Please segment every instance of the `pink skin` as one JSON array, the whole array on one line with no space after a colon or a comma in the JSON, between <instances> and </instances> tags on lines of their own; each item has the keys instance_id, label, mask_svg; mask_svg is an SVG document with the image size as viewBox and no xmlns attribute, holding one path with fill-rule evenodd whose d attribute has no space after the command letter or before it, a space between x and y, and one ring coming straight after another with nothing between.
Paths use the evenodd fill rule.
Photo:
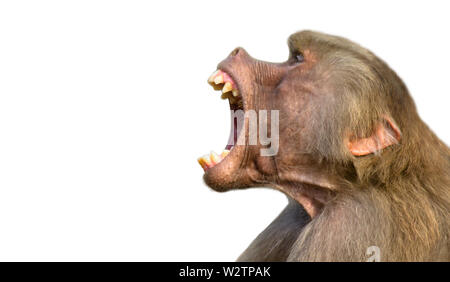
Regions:
<instances>
[{"instance_id":1,"label":"pink skin","mask_svg":"<svg viewBox=\"0 0 450 282\"><path fill-rule=\"evenodd\" d=\"M233 89L237 89L236 85L232 78L225 72L221 70L218 70L217 74L214 77L214 78L220 75L224 76L223 77L223 79L224 83L228 82L231 83Z\"/></svg>"},{"instance_id":2,"label":"pink skin","mask_svg":"<svg viewBox=\"0 0 450 282\"><path fill-rule=\"evenodd\" d=\"M224 83L229 82L232 84L232 88L235 89L236 89L236 87L235 83L230 76L226 73L220 70L219 69L219 73L221 73L223 75Z\"/></svg>"}]
</instances>

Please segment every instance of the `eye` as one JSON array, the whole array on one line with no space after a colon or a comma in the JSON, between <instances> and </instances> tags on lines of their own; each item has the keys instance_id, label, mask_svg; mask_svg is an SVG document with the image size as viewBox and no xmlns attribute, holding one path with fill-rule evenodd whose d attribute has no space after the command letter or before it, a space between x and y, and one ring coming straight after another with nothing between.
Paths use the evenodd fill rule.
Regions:
<instances>
[{"instance_id":1,"label":"eye","mask_svg":"<svg viewBox=\"0 0 450 282\"><path fill-rule=\"evenodd\" d=\"M295 55L296 64L297 63L302 63L304 61L304 57L303 54L299 53Z\"/></svg>"},{"instance_id":2,"label":"eye","mask_svg":"<svg viewBox=\"0 0 450 282\"><path fill-rule=\"evenodd\" d=\"M293 53L291 58L290 63L292 65L296 65L304 62L304 58L303 54L297 51L298 52Z\"/></svg>"}]
</instances>

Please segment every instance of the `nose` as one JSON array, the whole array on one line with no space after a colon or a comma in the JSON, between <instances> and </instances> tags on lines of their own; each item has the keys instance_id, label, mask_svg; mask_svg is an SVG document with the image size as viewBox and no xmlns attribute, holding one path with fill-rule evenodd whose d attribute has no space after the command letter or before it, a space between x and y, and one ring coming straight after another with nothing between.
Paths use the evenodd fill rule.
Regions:
<instances>
[{"instance_id":1,"label":"nose","mask_svg":"<svg viewBox=\"0 0 450 282\"><path fill-rule=\"evenodd\" d=\"M248 57L248 53L241 47L238 47L236 48L231 52L229 56L232 57L246 56L247 55Z\"/></svg>"}]
</instances>

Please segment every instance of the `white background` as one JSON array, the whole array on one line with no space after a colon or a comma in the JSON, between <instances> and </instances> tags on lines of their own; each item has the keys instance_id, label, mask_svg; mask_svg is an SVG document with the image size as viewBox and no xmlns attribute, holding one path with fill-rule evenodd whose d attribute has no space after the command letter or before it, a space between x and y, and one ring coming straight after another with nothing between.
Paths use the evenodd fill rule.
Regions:
<instances>
[{"instance_id":1,"label":"white background","mask_svg":"<svg viewBox=\"0 0 450 282\"><path fill-rule=\"evenodd\" d=\"M449 116L450 86L449 82L450 48L448 6L446 2L380 1L302 1L265 3L261 1L177 1L5 1L0 4L0 260L123 260L127 261L234 260L256 236L284 207L286 199L279 193L264 188L220 194L210 190L202 182L202 171L195 158L212 150L220 151L227 141L229 126L228 105L207 85L206 80L217 64L237 46L243 46L254 57L270 61L284 61L288 54L286 39L291 33L303 29L312 29L346 37L369 48L390 64L406 82L416 102L421 116L446 143L450 143Z\"/></svg>"}]
</instances>

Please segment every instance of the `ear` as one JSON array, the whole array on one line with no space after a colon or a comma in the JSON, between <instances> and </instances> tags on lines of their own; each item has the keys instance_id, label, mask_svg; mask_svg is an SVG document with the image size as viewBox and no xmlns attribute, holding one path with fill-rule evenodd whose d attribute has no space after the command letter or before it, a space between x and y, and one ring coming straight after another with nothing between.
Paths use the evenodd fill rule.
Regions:
<instances>
[{"instance_id":1,"label":"ear","mask_svg":"<svg viewBox=\"0 0 450 282\"><path fill-rule=\"evenodd\" d=\"M399 129L393 121L389 118L385 116L384 120L378 123L375 128L375 132L370 136L366 138L361 138L357 139L349 140L347 145L350 152L355 156L363 156L377 152L378 152L387 147L398 143L401 137L401 133Z\"/></svg>"}]
</instances>

